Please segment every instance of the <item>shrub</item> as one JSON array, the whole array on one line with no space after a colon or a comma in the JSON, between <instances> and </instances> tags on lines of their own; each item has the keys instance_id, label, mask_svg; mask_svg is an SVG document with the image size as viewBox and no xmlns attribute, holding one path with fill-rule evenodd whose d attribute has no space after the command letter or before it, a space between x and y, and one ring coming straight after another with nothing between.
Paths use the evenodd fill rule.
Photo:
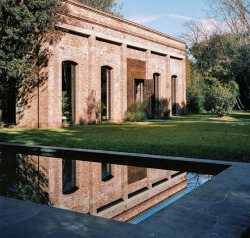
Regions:
<instances>
[{"instance_id":1,"label":"shrub","mask_svg":"<svg viewBox=\"0 0 250 238\"><path fill-rule=\"evenodd\" d=\"M131 105L131 106L128 110L126 114L126 118L125 119L126 121L135 122L143 121L143 120L147 119L146 108L147 108L147 104L146 102L140 103L141 102L136 102Z\"/></svg>"},{"instance_id":2,"label":"shrub","mask_svg":"<svg viewBox=\"0 0 250 238\"><path fill-rule=\"evenodd\" d=\"M197 82L199 83L195 84L191 84L187 89L187 110L188 112L197 113L203 110L204 98L204 91L202 83Z\"/></svg>"},{"instance_id":3,"label":"shrub","mask_svg":"<svg viewBox=\"0 0 250 238\"><path fill-rule=\"evenodd\" d=\"M170 113L169 106L169 100L165 99L160 99L162 100L156 100L155 103L155 107L154 118L161 119L165 119L169 118Z\"/></svg>"},{"instance_id":4,"label":"shrub","mask_svg":"<svg viewBox=\"0 0 250 238\"><path fill-rule=\"evenodd\" d=\"M206 92L204 104L204 107L206 111L217 114L220 116L224 116L225 114L230 113L235 105L236 101L236 97L238 96L238 86L236 82L231 80L228 84L224 85L218 81L213 83L214 84L210 86Z\"/></svg>"}]
</instances>

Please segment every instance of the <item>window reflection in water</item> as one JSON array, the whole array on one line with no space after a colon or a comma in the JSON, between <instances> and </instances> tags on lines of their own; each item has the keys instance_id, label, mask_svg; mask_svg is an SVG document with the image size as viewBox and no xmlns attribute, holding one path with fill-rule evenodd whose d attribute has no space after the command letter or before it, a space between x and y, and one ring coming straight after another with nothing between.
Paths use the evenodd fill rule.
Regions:
<instances>
[{"instance_id":1,"label":"window reflection in water","mask_svg":"<svg viewBox=\"0 0 250 238\"><path fill-rule=\"evenodd\" d=\"M108 163L102 163L102 181L106 181L111 179L113 178L112 171L112 165Z\"/></svg>"},{"instance_id":2,"label":"window reflection in water","mask_svg":"<svg viewBox=\"0 0 250 238\"><path fill-rule=\"evenodd\" d=\"M74 160L67 160L63 159L62 162L62 169L63 173L62 177L63 181L63 193L65 194L73 192L77 189L76 184L76 161Z\"/></svg>"}]
</instances>

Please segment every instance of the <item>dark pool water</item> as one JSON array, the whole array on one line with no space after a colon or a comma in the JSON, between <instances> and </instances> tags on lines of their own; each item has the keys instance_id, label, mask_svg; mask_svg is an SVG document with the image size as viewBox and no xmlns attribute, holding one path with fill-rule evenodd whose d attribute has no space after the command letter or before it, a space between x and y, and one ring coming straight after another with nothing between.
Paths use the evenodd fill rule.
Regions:
<instances>
[{"instance_id":1,"label":"dark pool water","mask_svg":"<svg viewBox=\"0 0 250 238\"><path fill-rule=\"evenodd\" d=\"M69 210L136 224L175 201L189 192L212 178L212 176L169 170L111 164L104 161L101 163L75 160L70 155L65 158L58 158L33 155L19 154L14 151L2 151L0 154L0 195Z\"/></svg>"}]
</instances>

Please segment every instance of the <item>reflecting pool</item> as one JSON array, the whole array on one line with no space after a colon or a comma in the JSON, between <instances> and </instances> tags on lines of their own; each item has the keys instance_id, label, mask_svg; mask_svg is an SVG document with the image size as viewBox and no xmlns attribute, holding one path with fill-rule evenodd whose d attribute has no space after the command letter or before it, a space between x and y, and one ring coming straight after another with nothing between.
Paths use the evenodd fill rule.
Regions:
<instances>
[{"instance_id":1,"label":"reflecting pool","mask_svg":"<svg viewBox=\"0 0 250 238\"><path fill-rule=\"evenodd\" d=\"M178 171L129 166L112 164L105 162L100 163L87 161L73 160L70 156L61 158L47 157L43 156L20 154L13 151L2 151L0 154L0 195L69 210L93 215L126 222L137 223L166 206L193 189L212 178L210 175L204 175L188 173L184 171Z\"/></svg>"}]
</instances>

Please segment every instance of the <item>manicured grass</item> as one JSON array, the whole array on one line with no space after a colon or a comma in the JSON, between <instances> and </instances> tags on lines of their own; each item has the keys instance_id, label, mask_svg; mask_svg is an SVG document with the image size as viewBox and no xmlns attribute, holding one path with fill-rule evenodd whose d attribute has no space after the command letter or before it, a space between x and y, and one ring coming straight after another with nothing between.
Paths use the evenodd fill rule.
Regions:
<instances>
[{"instance_id":1,"label":"manicured grass","mask_svg":"<svg viewBox=\"0 0 250 238\"><path fill-rule=\"evenodd\" d=\"M141 123L130 123L110 124L79 126L49 130L50 129L27 129L23 130L19 129L0 129L0 141L4 142L22 143L36 145L50 145L68 147L96 149L118 151L164 155L225 160L250 162L250 124L232 124L190 123L160 122L145 122Z\"/></svg>"},{"instance_id":2,"label":"manicured grass","mask_svg":"<svg viewBox=\"0 0 250 238\"><path fill-rule=\"evenodd\" d=\"M227 115L224 117L217 117L219 116L215 114L205 113L198 113L188 114L180 116L174 116L170 118L169 119L169 120L188 121L222 121L241 122L250 122L250 112L248 111L233 111L232 113Z\"/></svg>"}]
</instances>

